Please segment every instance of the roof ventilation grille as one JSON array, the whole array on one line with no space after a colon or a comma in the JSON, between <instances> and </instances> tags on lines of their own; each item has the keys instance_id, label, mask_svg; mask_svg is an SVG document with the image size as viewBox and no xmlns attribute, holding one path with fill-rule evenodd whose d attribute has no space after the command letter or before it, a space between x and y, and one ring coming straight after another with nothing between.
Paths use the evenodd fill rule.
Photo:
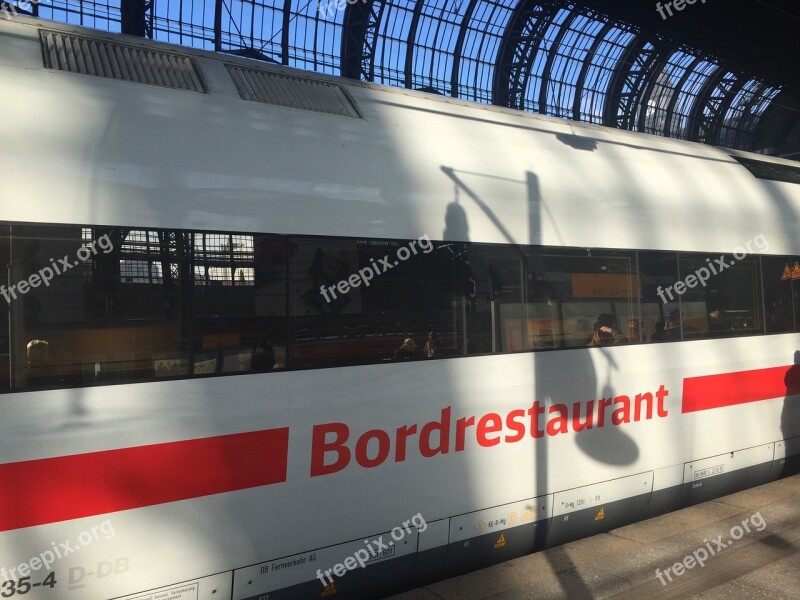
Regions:
<instances>
[{"instance_id":1,"label":"roof ventilation grille","mask_svg":"<svg viewBox=\"0 0 800 600\"><path fill-rule=\"evenodd\" d=\"M353 102L340 85L256 69L245 68L228 64L227 67L242 99L263 103L357 118L362 118Z\"/></svg>"},{"instance_id":2,"label":"roof ventilation grille","mask_svg":"<svg viewBox=\"0 0 800 600\"><path fill-rule=\"evenodd\" d=\"M45 66L51 69L176 89L206 93L202 81L192 59L188 56L85 36L42 30L41 35Z\"/></svg>"}]
</instances>

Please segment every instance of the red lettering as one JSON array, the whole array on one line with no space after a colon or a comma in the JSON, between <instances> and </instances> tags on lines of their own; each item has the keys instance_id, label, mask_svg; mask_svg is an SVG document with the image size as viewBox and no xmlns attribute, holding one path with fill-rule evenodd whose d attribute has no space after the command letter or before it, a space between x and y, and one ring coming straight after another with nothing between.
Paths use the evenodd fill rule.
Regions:
<instances>
[{"instance_id":1,"label":"red lettering","mask_svg":"<svg viewBox=\"0 0 800 600\"><path fill-rule=\"evenodd\" d=\"M620 395L615 398L615 404L620 404L623 405L613 411L612 416L612 424L617 425L630 422L630 398L625 395Z\"/></svg>"},{"instance_id":2,"label":"red lettering","mask_svg":"<svg viewBox=\"0 0 800 600\"><path fill-rule=\"evenodd\" d=\"M475 422L475 416L470 416L457 419L455 451L464 451L465 439L465 431L467 426L473 426Z\"/></svg>"},{"instance_id":3,"label":"red lettering","mask_svg":"<svg viewBox=\"0 0 800 600\"><path fill-rule=\"evenodd\" d=\"M434 421L426 423L422 428L420 435L420 453L425 457L432 457L439 453L444 454L449 453L450 425L451 408L447 407L441 410L441 422ZM434 431L438 431L439 435L439 448L434 448L431 444L431 435Z\"/></svg>"},{"instance_id":4,"label":"red lettering","mask_svg":"<svg viewBox=\"0 0 800 600\"><path fill-rule=\"evenodd\" d=\"M551 414L558 412L559 416L547 422L547 432L549 436L554 436L560 433L569 433L568 424L569 410L567 406L563 404L555 404L550 407L548 412Z\"/></svg>"},{"instance_id":5,"label":"red lettering","mask_svg":"<svg viewBox=\"0 0 800 600\"><path fill-rule=\"evenodd\" d=\"M641 418L641 406L644 401L646 404L646 419L652 419L653 397L651 393L647 392L642 394L637 394L635 397L634 420L638 422Z\"/></svg>"},{"instance_id":6,"label":"red lettering","mask_svg":"<svg viewBox=\"0 0 800 600\"><path fill-rule=\"evenodd\" d=\"M531 435L535 438L541 438L544 434L543 430L539 428L539 418L544 412L544 407L541 407L538 401L534 401L532 407L526 411L531 416Z\"/></svg>"},{"instance_id":7,"label":"red lettering","mask_svg":"<svg viewBox=\"0 0 800 600\"><path fill-rule=\"evenodd\" d=\"M357 440L355 456L358 464L366 468L371 468L380 465L385 461L389 454L391 443L389 435L385 431L378 429L374 429L366 432ZM378 442L378 452L374 459L369 458L367 452L368 446L371 439L376 439Z\"/></svg>"},{"instance_id":8,"label":"red lettering","mask_svg":"<svg viewBox=\"0 0 800 600\"><path fill-rule=\"evenodd\" d=\"M605 422L605 416L604 411L605 407L609 406L613 404L613 398L601 398L598 403L598 410L597 427L603 427Z\"/></svg>"},{"instance_id":9,"label":"red lettering","mask_svg":"<svg viewBox=\"0 0 800 600\"><path fill-rule=\"evenodd\" d=\"M516 442L523 439L525 432L525 424L516 420L519 419L524 418L526 410L522 409L518 409L510 412L506 418L506 427L516 432L516 434L512 436L508 435L505 436L505 442L510 443Z\"/></svg>"},{"instance_id":10,"label":"red lettering","mask_svg":"<svg viewBox=\"0 0 800 600\"><path fill-rule=\"evenodd\" d=\"M664 401L669 392L665 388L663 384L661 384L659 389L656 393L656 397L658 401L657 411L659 417L664 417L668 416L668 411L664 407Z\"/></svg>"},{"instance_id":11,"label":"red lettering","mask_svg":"<svg viewBox=\"0 0 800 600\"><path fill-rule=\"evenodd\" d=\"M349 427L343 423L329 423L314 426L312 436L311 467L310 473L312 477L334 473L343 469L350 463L350 450L345 444L349 436ZM325 454L329 452L336 452L336 460L331 464L325 464ZM331 442L326 441L327 433L334 433L335 439Z\"/></svg>"},{"instance_id":12,"label":"red lettering","mask_svg":"<svg viewBox=\"0 0 800 600\"><path fill-rule=\"evenodd\" d=\"M488 413L479 420L476 430L476 436L478 444L483 447L489 447L494 446L500 443L500 437L489 439L485 434L499 432L502 428L502 420L499 414L495 413ZM492 425L488 425L491 420Z\"/></svg>"},{"instance_id":13,"label":"red lettering","mask_svg":"<svg viewBox=\"0 0 800 600\"><path fill-rule=\"evenodd\" d=\"M594 400L587 401L586 412L586 419L581 423L581 403L577 402L573 404L573 409L572 424L574 432L579 432L585 429L591 429L593 424L594 416Z\"/></svg>"},{"instance_id":14,"label":"red lettering","mask_svg":"<svg viewBox=\"0 0 800 600\"><path fill-rule=\"evenodd\" d=\"M467 429L474 426L476 442L481 447L494 447L503 442L512 444L526 438L526 416L530 418L530 434L534 439L602 427L610 420L608 424L619 425L653 417L655 401L658 417L668 417L665 401L669 393L663 384L655 393L646 392L587 401L584 406L580 401L570 405L558 403L548 407L535 400L528 409L514 409L504 414L491 412L479 417L469 416L457 418L455 426L455 452L465 451ZM407 461L409 438L419 434L418 444L420 455L425 458L450 453L452 407L441 408L440 418L421 425L403 425L396 428L394 441L390 432L379 429L368 430L359 437L353 450L347 445L351 432L346 424L338 422L313 425L310 473L312 477L336 473L346 468L353 457L359 466L372 469L386 462L392 452L392 443L396 444L393 455L396 463Z\"/></svg>"},{"instance_id":15,"label":"red lettering","mask_svg":"<svg viewBox=\"0 0 800 600\"><path fill-rule=\"evenodd\" d=\"M397 429L397 446L395 454L395 462L402 462L406 460L406 446L407 438L417 432L417 424L409 426L402 426Z\"/></svg>"}]
</instances>

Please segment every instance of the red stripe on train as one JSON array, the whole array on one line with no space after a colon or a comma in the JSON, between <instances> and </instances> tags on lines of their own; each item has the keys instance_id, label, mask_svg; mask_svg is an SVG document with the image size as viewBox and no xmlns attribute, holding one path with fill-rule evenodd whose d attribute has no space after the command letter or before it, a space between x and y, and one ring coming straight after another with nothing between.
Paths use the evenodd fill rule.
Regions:
<instances>
[{"instance_id":1,"label":"red stripe on train","mask_svg":"<svg viewBox=\"0 0 800 600\"><path fill-rule=\"evenodd\" d=\"M784 397L788 395L800 394L800 364L778 367L688 378L684 379L682 403L682 413L686 413L752 402Z\"/></svg>"},{"instance_id":2,"label":"red stripe on train","mask_svg":"<svg viewBox=\"0 0 800 600\"><path fill-rule=\"evenodd\" d=\"M4 531L160 504L278 483L286 481L289 428L275 429L135 447L5 464L0 464L0 479L5 490L0 496L0 531Z\"/></svg>"}]
</instances>

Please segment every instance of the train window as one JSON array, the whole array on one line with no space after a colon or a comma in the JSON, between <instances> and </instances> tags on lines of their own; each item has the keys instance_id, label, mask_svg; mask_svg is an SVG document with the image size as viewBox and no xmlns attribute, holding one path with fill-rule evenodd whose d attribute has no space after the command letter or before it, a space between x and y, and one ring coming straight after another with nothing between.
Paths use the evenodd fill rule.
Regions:
<instances>
[{"instance_id":1,"label":"train window","mask_svg":"<svg viewBox=\"0 0 800 600\"><path fill-rule=\"evenodd\" d=\"M11 383L12 388L37 387L69 387L96 381L107 373L136 373L146 376L141 359L144 331L159 332L158 340L173 340L177 331L175 320L164 315L138 319L136 327L118 328L115 323L131 311L144 310L145 303L135 304L120 295L113 283L113 272L119 273L119 266L114 264L115 249L119 249L118 232L106 231L96 237L80 226L47 226L13 225L11 229L11 261L9 265L9 280L14 283L10 310L13 335L10 343Z\"/></svg>"},{"instance_id":2,"label":"train window","mask_svg":"<svg viewBox=\"0 0 800 600\"><path fill-rule=\"evenodd\" d=\"M411 358L439 358L478 354L729 336L797 330L800 313L800 257L720 257L674 252L571 249L432 241L425 236L411 241L290 237L277 235L97 227L5 224L0 232L0 264L8 265L6 286L0 289L0 389L54 387L304 368L365 364Z\"/></svg>"},{"instance_id":3,"label":"train window","mask_svg":"<svg viewBox=\"0 0 800 600\"><path fill-rule=\"evenodd\" d=\"M526 328L523 349L535 349L617 344L641 341L638 311L636 304L638 284L635 269L635 254L631 252L603 250L541 248L525 250L525 312Z\"/></svg>"},{"instance_id":4,"label":"train window","mask_svg":"<svg viewBox=\"0 0 800 600\"><path fill-rule=\"evenodd\" d=\"M729 255L711 256L704 254L679 254L679 267L682 286L675 285L676 293L681 291L681 305L684 339L695 339L703 337L722 337L763 332L761 301L761 283L758 259L751 257L735 258Z\"/></svg>"},{"instance_id":5,"label":"train window","mask_svg":"<svg viewBox=\"0 0 800 600\"><path fill-rule=\"evenodd\" d=\"M638 254L639 270L641 282L641 326L643 341L657 342L681 340L680 295L674 290L678 279L678 271L677 254L673 252L641 251Z\"/></svg>"},{"instance_id":6,"label":"train window","mask_svg":"<svg viewBox=\"0 0 800 600\"><path fill-rule=\"evenodd\" d=\"M794 331L800 331L800 267L800 257L796 256L791 257L792 269L792 294L794 313Z\"/></svg>"},{"instance_id":7,"label":"train window","mask_svg":"<svg viewBox=\"0 0 800 600\"><path fill-rule=\"evenodd\" d=\"M763 256L762 261L765 311L766 319L765 324L767 333L790 332L796 330L795 311L796 307L793 299L796 294L800 295L800 259L796 257L785 257Z\"/></svg>"},{"instance_id":8,"label":"train window","mask_svg":"<svg viewBox=\"0 0 800 600\"><path fill-rule=\"evenodd\" d=\"M524 255L520 249L504 246L472 243L469 247L469 266L470 272L467 276L467 300L465 309L468 353L478 353L522 350L527 334L525 330L523 295L524 285Z\"/></svg>"},{"instance_id":9,"label":"train window","mask_svg":"<svg viewBox=\"0 0 800 600\"><path fill-rule=\"evenodd\" d=\"M11 229L10 280L17 282L10 306L14 335L9 347L11 387L73 386L104 382L119 382L220 373L270 371L285 364L286 323L286 243L276 237L137 229L15 225Z\"/></svg>"},{"instance_id":10,"label":"train window","mask_svg":"<svg viewBox=\"0 0 800 600\"><path fill-rule=\"evenodd\" d=\"M290 261L290 271L291 367L302 367L359 364L392 360L406 339L414 340L409 352L396 355L422 358L429 333L433 334L434 355L439 357L452 356L465 353L464 326L466 316L472 309L469 285L470 269L466 244L432 242L426 236L417 240L401 241L304 239L292 238L289 243L297 248Z\"/></svg>"},{"instance_id":11,"label":"train window","mask_svg":"<svg viewBox=\"0 0 800 600\"><path fill-rule=\"evenodd\" d=\"M186 290L191 306L192 366L194 375L215 373L264 372L285 368L287 359L286 300L286 267L290 249L284 237L266 235L191 233L193 284Z\"/></svg>"},{"instance_id":12,"label":"train window","mask_svg":"<svg viewBox=\"0 0 800 600\"><path fill-rule=\"evenodd\" d=\"M0 297L0 391L9 389L10 385L10 346L9 323L9 310L11 299L8 289L4 286L8 283L5 270L3 270L0 279L2 297ZM7 225L0 225L0 265L5 266L10 264L10 227Z\"/></svg>"},{"instance_id":13,"label":"train window","mask_svg":"<svg viewBox=\"0 0 800 600\"><path fill-rule=\"evenodd\" d=\"M800 168L793 166L737 156L731 156L751 172L754 176L758 178L800 184Z\"/></svg>"}]
</instances>

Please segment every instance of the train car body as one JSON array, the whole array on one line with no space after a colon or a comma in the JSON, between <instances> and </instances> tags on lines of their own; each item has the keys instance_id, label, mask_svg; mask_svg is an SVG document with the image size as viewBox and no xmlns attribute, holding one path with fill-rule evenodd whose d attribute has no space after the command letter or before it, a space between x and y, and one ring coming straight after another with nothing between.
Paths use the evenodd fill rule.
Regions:
<instances>
[{"instance_id":1,"label":"train car body","mask_svg":"<svg viewBox=\"0 0 800 600\"><path fill-rule=\"evenodd\" d=\"M34 600L370 598L483 566L776 478L798 456L796 321L778 328L775 304L762 298L737 317L734 292L719 291L733 336L710 336L709 300L683 322L680 341L591 347L579 342L591 310L648 323L645 304L662 316L669 312L645 292L644 264L659 252L692 253L690 276L742 247L759 294L769 273L760 253L788 266L789 313L794 314L793 263L800 254L800 184L757 177L736 158L789 171L786 161L310 74L234 58L21 18L0 22L0 80L7 109L0 127L0 219L6 264L7 347L0 405L0 596ZM401 240L417 241L415 256L455 256L464 248L489 248L503 259L461 261L466 291L437 305L448 359L384 361L411 330L401 325L351 335L325 330L327 317L358 326L368 293L335 312L324 303L309 317L310 303L269 287L299 281L345 296L335 279L355 273L329 246L345 239L361 254L369 243L399 260L372 272L376 283L403 259ZM183 300L199 277L212 281L225 261L186 271L170 235L224 235L242 236L286 266L279 284L256 260L226 287L207 285L191 348L168 340L184 335ZM242 373L237 361L255 362L242 333L249 326L245 308L221 323L215 301L252 275L258 323L277 341L273 372ZM25 384L25 347L43 334L63 359L56 378L39 386ZM151 315L129 274L124 294L96 274L109 267L115 276L135 263L147 264L144 287L174 282ZM553 277L561 248L565 256L624 262L603 280L603 270ZM96 249L84 266L71 258L103 233L128 255ZM569 289L574 303L532 291L545 282ZM500 299L518 284L529 316L518 317L521 302ZM396 283L414 302L428 302L412 284ZM480 344L468 332L474 321L491 334ZM282 94L307 100L307 107L280 106ZM499 275L503 264L523 274L519 284ZM134 250L131 229L154 232ZM691 311L676 288L672 310ZM131 317L125 328L115 326L122 304ZM283 320L298 326L282 339ZM292 267L302 254L310 268Z\"/></svg>"}]
</instances>

